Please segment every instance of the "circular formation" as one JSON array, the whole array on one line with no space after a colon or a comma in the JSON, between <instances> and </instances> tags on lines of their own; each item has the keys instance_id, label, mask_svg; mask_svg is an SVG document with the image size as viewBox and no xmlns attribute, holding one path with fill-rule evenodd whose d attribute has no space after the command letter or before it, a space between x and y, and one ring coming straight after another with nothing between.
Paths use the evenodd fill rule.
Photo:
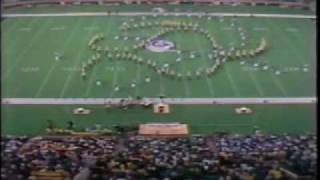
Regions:
<instances>
[{"instance_id":1,"label":"circular formation","mask_svg":"<svg viewBox=\"0 0 320 180\"><path fill-rule=\"evenodd\" d=\"M187 80L207 78L217 73L218 70L222 68L226 62L244 58L248 60L264 52L268 46L267 42L263 37L256 48L246 48L248 45L248 40L243 27L237 27L236 21L232 20L233 28L240 33L240 43L239 47L233 46L231 42L231 47L224 47L218 43L212 34L205 28L201 27L195 23L184 21L170 21L166 20L162 21L149 21L145 19L143 22L138 23L133 19L128 22L123 23L120 27L120 29L125 35L127 41L129 32L129 31L136 30L141 30L141 28L160 28L160 31L146 38L135 37L135 40L139 42L129 47L120 47L110 46L102 47L100 44L105 38L103 34L98 34L92 37L88 44L89 48L93 53L92 57L86 62L82 63L81 74L82 78L86 79L88 71L92 70L94 67L104 59L112 61L129 61L152 69L157 75L167 77L174 80ZM175 64L184 62L185 58L190 59L195 59L202 54L195 52L188 52L184 50L177 49L175 44L165 38L171 33L182 32L180 31L196 33L205 37L210 42L210 46L207 57L209 58L210 62L206 67L199 67L192 71L182 72ZM165 63L161 64L153 59L147 59L138 54L141 52L147 50L157 53L172 52L176 52L179 57L172 60L170 64ZM131 83L127 87L135 88L138 83ZM121 87L115 86L113 91L119 91ZM115 36L116 40L121 39L119 36ZM148 79L143 82L150 82ZM188 53L188 57L182 57L186 55Z\"/></svg>"}]
</instances>

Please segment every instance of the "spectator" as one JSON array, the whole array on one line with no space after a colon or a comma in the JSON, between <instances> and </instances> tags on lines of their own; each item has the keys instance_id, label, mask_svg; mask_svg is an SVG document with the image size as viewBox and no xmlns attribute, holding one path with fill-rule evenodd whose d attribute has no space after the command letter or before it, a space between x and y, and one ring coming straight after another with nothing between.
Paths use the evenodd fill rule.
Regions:
<instances>
[{"instance_id":1,"label":"spectator","mask_svg":"<svg viewBox=\"0 0 320 180\"><path fill-rule=\"evenodd\" d=\"M315 178L316 172L316 135L264 135L259 133L251 135L230 135L224 134L209 136L197 136L163 139L150 138L141 136L89 137L53 138L45 138L41 137L35 138L3 136L1 144L3 148L1 152L2 162L1 175L2 179L34 179L31 173L37 170L44 169L67 172L72 178L89 179L174 179L278 179L287 179L281 167L300 175L306 175Z\"/></svg>"}]
</instances>

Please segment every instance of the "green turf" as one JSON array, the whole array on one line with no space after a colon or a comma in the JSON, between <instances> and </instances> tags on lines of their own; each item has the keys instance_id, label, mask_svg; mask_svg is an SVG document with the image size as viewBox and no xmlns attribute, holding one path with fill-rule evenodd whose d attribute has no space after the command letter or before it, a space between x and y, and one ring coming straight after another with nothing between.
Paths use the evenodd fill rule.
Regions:
<instances>
[{"instance_id":1,"label":"green turf","mask_svg":"<svg viewBox=\"0 0 320 180\"><path fill-rule=\"evenodd\" d=\"M5 106L2 110L2 132L6 134L25 134L30 135L43 134L47 125L47 119L52 119L56 126L60 128L66 128L68 120L74 120L78 130L79 129L93 126L93 124L98 123L104 126L109 127L116 124L125 125L136 124L150 122L180 122L189 124L192 133L200 134L217 132L222 131L237 133L253 133L253 126L257 126L265 133L315 133L316 127L314 126L316 118L315 115L316 111L316 107L312 105L249 105L255 113L251 115L236 115L235 108L240 106L228 105L179 105L171 106L171 113L167 115L160 115L154 114L152 109L145 109L141 107L134 107L126 111L117 108L111 109L107 109L102 106L84 106L93 112L89 115L73 115L72 110L79 106L62 106L50 105L48 106Z\"/></svg>"},{"instance_id":2,"label":"green turf","mask_svg":"<svg viewBox=\"0 0 320 180\"><path fill-rule=\"evenodd\" d=\"M131 18L125 17L43 17L41 18L20 18L6 19L2 21L2 55L2 96L13 98L23 97L38 98L51 97L55 98L110 97L146 96L151 97L163 94L169 97L290 97L315 96L315 23L310 20L280 19L264 18L238 18L239 22L246 30L250 39L250 46L255 46L261 37L265 37L271 46L266 53L249 61L266 62L281 69L296 67L300 67L304 64L311 64L310 72L297 72L283 73L279 77L268 71L260 71L248 70L247 66L240 65L239 61L229 62L215 75L207 79L186 81L178 81L158 76L152 71L144 67L124 61L117 62L105 60L95 68L86 81L81 81L79 69L80 64L88 59L92 54L88 49L87 45L92 36L98 33L103 33L107 38L103 45L114 46L131 46L136 41L118 41L113 39L114 35L119 35L119 26ZM44 133L47 118L53 119L60 127L64 127L67 121L71 119L77 119L79 127L84 127L99 123L106 125L118 124L128 124L148 122L168 122L177 121L190 123L192 133L208 133L218 131L227 131L241 133L250 133L254 125L258 126L265 132L279 133L284 132L298 133L309 132L315 132L315 107L311 105L267 105L253 106L256 114L248 116L239 116L234 113L235 106L174 106L170 115L155 115L149 110L137 108L125 112L116 109L106 110L97 106L90 106L94 112L89 116L79 117L72 115L72 109L77 106L12 106L4 105L2 109L2 132L6 134L35 134ZM158 20L183 20L196 22L209 30L220 44L227 47L230 42L239 43L239 37L235 32L224 29L230 27L230 17L221 23L216 19L209 21L204 19L181 17L162 17ZM202 37L196 34L186 33L173 33L165 38L174 42L180 47L204 52L210 48L207 41ZM205 54L200 58L190 60L179 66L178 70L186 72L200 67L205 67L209 62ZM163 54L156 54L144 51L138 54L162 64L174 60L177 56L169 53ZM10 10L10 12L61 12L65 8L40 7L28 9ZM283 13L301 13L293 10L258 7L256 12ZM226 7L219 10L212 7L211 11L228 12L234 12L234 8L241 12L249 12L253 11L251 7ZM82 11L84 7L89 11L100 11L98 6L64 7L70 11ZM132 32L132 35L149 36L160 29L147 29L142 31ZM54 61L54 52L62 52L66 58L60 61ZM142 11L140 9L151 7L135 6L131 8L119 6L122 10ZM126 88L132 80L139 81L136 89ZM148 84L142 82L145 76L152 76L152 82ZM119 92L114 92L113 88L116 83L122 88ZM96 79L102 81L102 86L95 86ZM61 30L52 30L60 27L65 27ZM198 7L200 10L207 7Z\"/></svg>"},{"instance_id":3,"label":"green turf","mask_svg":"<svg viewBox=\"0 0 320 180\"><path fill-rule=\"evenodd\" d=\"M159 76L148 68L125 61L116 62L104 59L102 63L97 65L86 81L82 81L79 70L81 63L86 61L92 54L88 49L87 44L92 36L101 32L107 37L105 42L102 42L103 46L126 46L133 45L133 41L114 40L113 37L120 34L118 29L122 22L129 21L127 17L46 17L42 18L18 18L4 20L2 28L2 39L3 85L3 97L111 97L146 96L151 97L163 94L169 97L278 97L315 96L315 90L315 68L311 49L313 48L312 39L314 35L314 23L309 20L275 19L265 18L239 18L239 22L248 32L251 46L256 46L261 37L265 37L271 46L266 53L248 61L264 62L280 68L301 67L299 72L284 73L277 77L269 71L262 71L246 70L247 66L240 66L239 61L229 62L217 73L208 79L185 81L178 81ZM211 20L181 17L162 17L156 19L173 19L197 22L202 26L206 27L223 46L228 47L230 42L239 43L238 36L235 32L222 29L230 25L230 17L221 23L216 20ZM185 49L193 49L197 51L208 51L210 47L205 39L196 34L184 33L175 33L165 38L173 41L179 46ZM179 70L185 72L201 67L207 67L208 59L204 52L203 56L177 65ZM138 54L161 64L173 62L178 55L171 53L160 54L143 51ZM146 37L157 31L147 29L132 33ZM54 61L54 52L62 52L66 58L60 61ZM127 88L132 80L140 83L136 89ZM312 66L309 72L302 72L301 68L305 63ZM152 77L152 83L143 83L145 75ZM116 84L123 88L118 92L113 92L113 87ZM102 86L95 86L95 80L102 80ZM54 31L54 27L63 27L66 29ZM290 28L294 28L298 32L286 32ZM265 28L267 31L258 31L254 28ZM31 31L23 31L23 28L31 28ZM84 29L91 27L96 28L91 30Z\"/></svg>"}]
</instances>

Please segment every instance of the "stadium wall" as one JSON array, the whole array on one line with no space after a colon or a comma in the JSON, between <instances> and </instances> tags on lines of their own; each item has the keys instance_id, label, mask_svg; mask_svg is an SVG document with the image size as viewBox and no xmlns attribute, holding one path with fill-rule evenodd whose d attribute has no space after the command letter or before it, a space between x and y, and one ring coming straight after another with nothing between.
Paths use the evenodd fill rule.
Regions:
<instances>
[{"instance_id":1,"label":"stadium wall","mask_svg":"<svg viewBox=\"0 0 320 180\"><path fill-rule=\"evenodd\" d=\"M50 5L51 4L61 5L74 4L101 4L99 5L106 4L115 4L113 3L122 4L187 4L185 3L192 4L203 4L226 5L253 5L251 6L260 5L266 5L266 6L270 5L283 7L294 8L309 9L310 7L308 3L296 1L292 2L293 1L270 0L2 0L2 8L10 8L22 6L42 5L46 4Z\"/></svg>"}]
</instances>

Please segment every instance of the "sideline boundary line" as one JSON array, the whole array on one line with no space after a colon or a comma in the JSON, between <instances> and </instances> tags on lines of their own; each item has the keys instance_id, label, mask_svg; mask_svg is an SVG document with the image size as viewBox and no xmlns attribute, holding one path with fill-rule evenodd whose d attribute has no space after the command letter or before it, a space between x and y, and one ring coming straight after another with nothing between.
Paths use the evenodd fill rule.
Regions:
<instances>
[{"instance_id":1,"label":"sideline boundary line","mask_svg":"<svg viewBox=\"0 0 320 180\"><path fill-rule=\"evenodd\" d=\"M145 98L141 100L132 99L124 98L1 98L1 104L4 105L65 105L99 105L126 104L154 104L158 103L175 104L180 104L207 105L212 104L210 105L235 104L233 105L242 104L266 104L264 105L273 104L317 104L317 97L310 97L288 98L270 98L161 98Z\"/></svg>"},{"instance_id":2,"label":"sideline boundary line","mask_svg":"<svg viewBox=\"0 0 320 180\"><path fill-rule=\"evenodd\" d=\"M170 12L164 13L142 12L122 12L116 13L96 12L98 13L90 12L79 12L77 13L34 13L24 14L14 13L4 14L0 17L8 18L23 17L45 17L78 16L152 16L156 14L156 15L161 16L167 16L171 15L178 16L200 16L198 15L207 16L228 16L235 17L233 16L244 17L255 17L276 18L286 18L307 19L315 19L318 17L314 15L309 15L287 14L270 14L248 13L202 13L196 12L192 13L184 12Z\"/></svg>"}]
</instances>

